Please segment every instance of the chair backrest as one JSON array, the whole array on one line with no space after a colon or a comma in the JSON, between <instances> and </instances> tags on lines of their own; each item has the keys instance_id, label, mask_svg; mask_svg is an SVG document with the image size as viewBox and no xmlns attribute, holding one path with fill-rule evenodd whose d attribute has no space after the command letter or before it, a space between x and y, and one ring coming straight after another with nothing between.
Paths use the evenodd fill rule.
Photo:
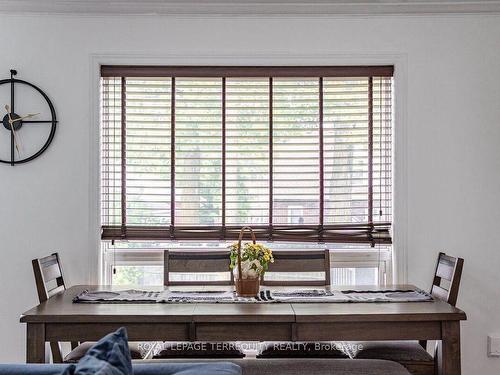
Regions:
<instances>
[{"instance_id":1,"label":"chair backrest","mask_svg":"<svg viewBox=\"0 0 500 375\"><path fill-rule=\"evenodd\" d=\"M460 283L464 260L461 258L453 257L441 252L439 255L434 278L431 289L431 294L436 298L444 301L454 306L456 305Z\"/></svg>"},{"instance_id":2,"label":"chair backrest","mask_svg":"<svg viewBox=\"0 0 500 375\"><path fill-rule=\"evenodd\" d=\"M62 270L58 253L54 253L45 257L32 260L32 264L35 278L36 286L40 303L47 301L52 296L66 289Z\"/></svg>"},{"instance_id":3,"label":"chair backrest","mask_svg":"<svg viewBox=\"0 0 500 375\"><path fill-rule=\"evenodd\" d=\"M179 285L233 285L233 274L229 268L230 260L230 251L174 251L164 250L164 286ZM181 280L172 280L171 273L189 274L190 273L216 273L227 274L227 279L215 280Z\"/></svg>"},{"instance_id":4,"label":"chair backrest","mask_svg":"<svg viewBox=\"0 0 500 375\"><path fill-rule=\"evenodd\" d=\"M269 265L269 269L265 274L262 280L262 285L273 286L325 286L330 285L330 265L329 250L311 250L291 251L273 250L274 262ZM312 278L306 279L301 277L297 277L299 273L304 273L306 272L323 273L322 279ZM283 279L273 278L273 273L290 273L292 277L283 277Z\"/></svg>"}]
</instances>

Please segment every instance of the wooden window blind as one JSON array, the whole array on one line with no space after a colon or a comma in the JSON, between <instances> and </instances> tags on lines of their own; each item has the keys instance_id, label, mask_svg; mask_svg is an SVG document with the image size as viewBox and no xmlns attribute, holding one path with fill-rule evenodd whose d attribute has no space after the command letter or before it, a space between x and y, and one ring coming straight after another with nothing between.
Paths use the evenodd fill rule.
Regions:
<instances>
[{"instance_id":1,"label":"wooden window blind","mask_svg":"<svg viewBox=\"0 0 500 375\"><path fill-rule=\"evenodd\" d=\"M223 240L236 238L241 225L251 225L260 240L353 243L391 243L392 197L392 86L393 66L329 67L101 66L101 216L103 240Z\"/></svg>"}]
</instances>

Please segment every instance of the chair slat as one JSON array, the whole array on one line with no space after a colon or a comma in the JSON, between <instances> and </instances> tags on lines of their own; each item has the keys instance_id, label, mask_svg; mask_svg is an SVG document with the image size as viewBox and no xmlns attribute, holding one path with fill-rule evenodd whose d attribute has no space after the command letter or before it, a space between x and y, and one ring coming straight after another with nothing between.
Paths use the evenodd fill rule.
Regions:
<instances>
[{"instance_id":1,"label":"chair slat","mask_svg":"<svg viewBox=\"0 0 500 375\"><path fill-rule=\"evenodd\" d=\"M325 256L323 252L311 254L299 253L282 253L278 251L273 251L275 262L270 264L268 272L321 272L325 271Z\"/></svg>"},{"instance_id":2,"label":"chair slat","mask_svg":"<svg viewBox=\"0 0 500 375\"><path fill-rule=\"evenodd\" d=\"M60 292L64 291L65 290L65 286L64 288L63 284L52 289L47 292L49 298Z\"/></svg>"},{"instance_id":3,"label":"chair slat","mask_svg":"<svg viewBox=\"0 0 500 375\"><path fill-rule=\"evenodd\" d=\"M320 280L265 280L262 285L271 286L325 286L325 280L324 279Z\"/></svg>"},{"instance_id":4,"label":"chair slat","mask_svg":"<svg viewBox=\"0 0 500 375\"><path fill-rule=\"evenodd\" d=\"M436 276L441 278L447 280L451 281L452 280L456 262L455 258L454 260L446 259L450 257L446 257L441 256L439 260L439 263L436 272Z\"/></svg>"},{"instance_id":5,"label":"chair slat","mask_svg":"<svg viewBox=\"0 0 500 375\"><path fill-rule=\"evenodd\" d=\"M170 286L222 286L233 285L233 281L229 280L205 280L201 281L187 280L169 280L167 285Z\"/></svg>"},{"instance_id":6,"label":"chair slat","mask_svg":"<svg viewBox=\"0 0 500 375\"><path fill-rule=\"evenodd\" d=\"M43 268L59 263L57 254L53 254L39 259L39 261Z\"/></svg>"},{"instance_id":7,"label":"chair slat","mask_svg":"<svg viewBox=\"0 0 500 375\"><path fill-rule=\"evenodd\" d=\"M446 301L447 301L449 292L445 289L439 286L435 285L432 286L431 295L434 297L441 300Z\"/></svg>"},{"instance_id":8,"label":"chair slat","mask_svg":"<svg viewBox=\"0 0 500 375\"><path fill-rule=\"evenodd\" d=\"M191 273L202 272L223 272L229 270L229 252L213 253L208 252L198 253L189 253L185 252L176 254L175 252L170 252L168 268L170 272L187 272Z\"/></svg>"},{"instance_id":9,"label":"chair slat","mask_svg":"<svg viewBox=\"0 0 500 375\"><path fill-rule=\"evenodd\" d=\"M61 277L61 271L58 263L56 263L48 266L49 267L44 267L44 264L40 265L42 266L42 272L45 283L47 283L60 277Z\"/></svg>"}]
</instances>

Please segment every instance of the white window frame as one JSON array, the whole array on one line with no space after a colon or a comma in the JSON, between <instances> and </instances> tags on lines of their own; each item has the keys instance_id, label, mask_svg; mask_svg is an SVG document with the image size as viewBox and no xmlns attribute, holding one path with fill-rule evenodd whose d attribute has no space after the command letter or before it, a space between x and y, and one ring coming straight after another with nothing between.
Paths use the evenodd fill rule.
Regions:
<instances>
[{"instance_id":1,"label":"white window frame","mask_svg":"<svg viewBox=\"0 0 500 375\"><path fill-rule=\"evenodd\" d=\"M184 53L180 55L165 55L118 53L120 54L90 54L90 131L89 153L90 157L89 180L89 199L90 203L89 218L89 245L91 250L88 255L89 283L104 284L109 278L109 263L101 248L100 231L100 156L100 109L99 86L101 65L184 65L188 62L197 65L237 65L244 61L248 65L394 65L394 101L393 160L393 244L390 259L384 261L386 283L407 283L407 252L408 212L407 208L408 180L407 155L408 149L407 122L406 118L408 66L406 53L352 53L348 54L328 53L314 53L292 54L285 52L254 51L251 55L233 51L225 51L224 54L201 55L197 53ZM354 264L361 266L365 264L374 264L373 255L379 251L370 252L359 251L334 255L343 251L332 251L332 256L336 256L331 267L338 262L343 265ZM367 263L363 259L363 253L370 258ZM141 253L141 257L148 259L147 253Z\"/></svg>"},{"instance_id":2,"label":"white window frame","mask_svg":"<svg viewBox=\"0 0 500 375\"><path fill-rule=\"evenodd\" d=\"M378 268L378 285L384 285L392 284L393 279L392 256L392 250L374 248L369 250L330 250L330 268ZM108 251L103 249L102 253L104 266L101 277L106 285L112 285L113 268L116 266L163 266L163 250L126 250ZM195 251L201 248L178 247L171 246L169 250Z\"/></svg>"}]
</instances>

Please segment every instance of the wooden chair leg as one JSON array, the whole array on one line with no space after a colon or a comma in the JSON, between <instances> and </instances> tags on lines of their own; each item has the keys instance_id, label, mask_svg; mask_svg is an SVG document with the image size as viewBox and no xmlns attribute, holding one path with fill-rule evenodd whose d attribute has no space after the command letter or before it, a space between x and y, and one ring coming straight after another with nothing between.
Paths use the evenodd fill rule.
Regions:
<instances>
[{"instance_id":1,"label":"wooden chair leg","mask_svg":"<svg viewBox=\"0 0 500 375\"><path fill-rule=\"evenodd\" d=\"M420 347L421 345L426 351L427 349L427 340L419 340Z\"/></svg>"},{"instance_id":2,"label":"wooden chair leg","mask_svg":"<svg viewBox=\"0 0 500 375\"><path fill-rule=\"evenodd\" d=\"M63 360L60 346L58 342L50 342L50 347L52 354L53 363L63 363Z\"/></svg>"}]
</instances>

